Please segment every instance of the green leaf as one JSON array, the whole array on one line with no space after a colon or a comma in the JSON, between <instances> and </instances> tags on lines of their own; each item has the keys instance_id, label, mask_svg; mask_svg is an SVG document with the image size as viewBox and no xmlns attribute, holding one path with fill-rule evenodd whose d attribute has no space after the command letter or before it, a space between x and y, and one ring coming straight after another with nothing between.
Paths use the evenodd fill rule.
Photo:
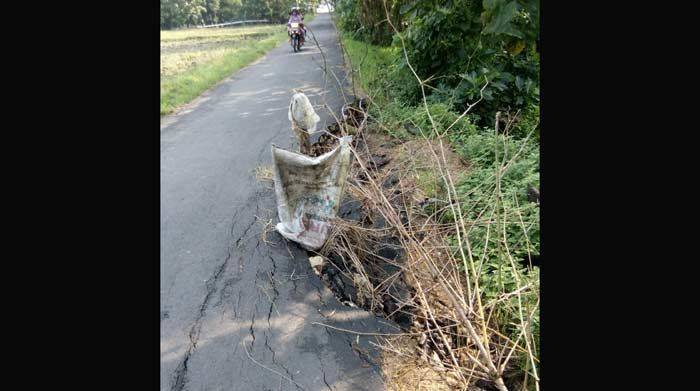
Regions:
<instances>
[{"instance_id":1,"label":"green leaf","mask_svg":"<svg viewBox=\"0 0 700 391\"><path fill-rule=\"evenodd\" d=\"M505 1L503 0L483 0L483 2L482 4L484 9L492 9L499 5L500 5Z\"/></svg>"},{"instance_id":2,"label":"green leaf","mask_svg":"<svg viewBox=\"0 0 700 391\"><path fill-rule=\"evenodd\" d=\"M516 1L512 1L504 6L498 5L492 9L491 15L491 20L486 25L483 30L483 34L491 34L495 35L502 34L512 35L522 39L522 35L511 23L518 13L518 5Z\"/></svg>"},{"instance_id":3,"label":"green leaf","mask_svg":"<svg viewBox=\"0 0 700 391\"><path fill-rule=\"evenodd\" d=\"M399 13L403 15L404 15L412 11L417 7L418 3L417 1L411 3L405 4L402 6L401 7Z\"/></svg>"},{"instance_id":4,"label":"green leaf","mask_svg":"<svg viewBox=\"0 0 700 391\"><path fill-rule=\"evenodd\" d=\"M511 82L514 81L514 77L511 73L507 72L501 72L500 75L501 78L507 82Z\"/></svg>"},{"instance_id":5,"label":"green leaf","mask_svg":"<svg viewBox=\"0 0 700 391\"><path fill-rule=\"evenodd\" d=\"M523 80L520 76L516 76L515 80L515 84L518 90L522 90L525 84Z\"/></svg>"}]
</instances>

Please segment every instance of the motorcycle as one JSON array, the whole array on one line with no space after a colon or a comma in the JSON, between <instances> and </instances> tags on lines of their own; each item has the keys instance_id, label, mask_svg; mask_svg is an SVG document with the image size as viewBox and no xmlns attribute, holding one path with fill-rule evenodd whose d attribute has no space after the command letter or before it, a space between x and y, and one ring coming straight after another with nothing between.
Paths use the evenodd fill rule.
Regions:
<instances>
[{"instance_id":1,"label":"motorcycle","mask_svg":"<svg viewBox=\"0 0 700 391\"><path fill-rule=\"evenodd\" d=\"M300 23L291 23L290 30L290 41L294 52L300 51L304 39L301 32L301 27Z\"/></svg>"}]
</instances>

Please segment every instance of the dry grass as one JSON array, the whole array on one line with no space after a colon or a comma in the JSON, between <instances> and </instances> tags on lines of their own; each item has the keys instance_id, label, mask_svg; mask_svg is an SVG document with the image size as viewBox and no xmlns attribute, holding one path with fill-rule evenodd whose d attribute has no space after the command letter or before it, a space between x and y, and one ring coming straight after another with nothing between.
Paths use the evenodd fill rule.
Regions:
<instances>
[{"instance_id":1,"label":"dry grass","mask_svg":"<svg viewBox=\"0 0 700 391\"><path fill-rule=\"evenodd\" d=\"M480 212L476 220L469 221L455 185L468 168L451 150L434 123L424 94L423 105L433 129L424 129L421 139L394 145L391 140L366 129L368 114L363 110L363 123L354 128L355 140L352 152L355 158L345 193L361 203L365 215L360 222L337 219L326 243L319 252L347 278L356 284L358 305L375 312L383 312L388 319L399 313L410 313L413 321L402 336L385 338L378 346L383 352L383 371L389 387L396 390L474 390L485 389L512 390L539 389L539 361L530 327L537 308L529 309L523 304L522 295L536 293L536 287L525 285L518 280L515 288L501 293L496 300L487 300L480 278L485 259L475 257L469 235L474 225L489 225L505 217L493 213L497 208L490 206ZM519 272L506 244L504 225L495 224L488 234L499 238L495 245L518 277ZM378 249L388 236L395 238L403 251L401 258L391 260L379 256ZM493 190L495 201L501 196L500 176L517 157L518 151L511 152L494 171L496 185ZM506 300L518 316L515 325L500 324L494 313ZM411 288L407 298L392 296L391 288L402 281ZM391 163L379 169L374 168L377 155L389 156ZM508 338L503 331L505 325L520 330L516 338ZM398 308L389 308L386 300L389 295ZM479 101L470 105L460 118L467 114ZM447 212L453 217L447 220L439 218ZM388 264L395 272L382 272ZM521 358L526 362L525 369L519 368ZM340 133L347 133L347 129L341 125ZM424 82L413 72L422 87ZM382 123L372 125L381 128Z\"/></svg>"},{"instance_id":2,"label":"dry grass","mask_svg":"<svg viewBox=\"0 0 700 391\"><path fill-rule=\"evenodd\" d=\"M384 339L382 344L381 365L385 374L386 384L391 391L415 391L419 390L432 391L450 391L459 385L459 381L438 365L426 365L426 360L422 358L418 347L413 339L406 336Z\"/></svg>"},{"instance_id":3,"label":"dry grass","mask_svg":"<svg viewBox=\"0 0 700 391\"><path fill-rule=\"evenodd\" d=\"M258 166L255 170L255 176L258 181L262 182L273 183L273 171L271 166Z\"/></svg>"},{"instance_id":4,"label":"dry grass","mask_svg":"<svg viewBox=\"0 0 700 391\"><path fill-rule=\"evenodd\" d=\"M444 138L445 134L437 130L424 95L423 106L432 125L419 139L400 145L388 145L390 140L368 133L367 129L358 129L358 133L365 134L364 142L352 149L355 159L346 193L360 202L369 217L361 222L337 222L325 246L320 252L327 257L338 256L343 264L336 266L352 280L363 280L361 288L365 307L376 312L386 310L384 303L390 287L402 277L411 288L412 296L397 301L399 307L386 317L400 311L412 314L414 321L407 331L420 336L403 336L404 340L387 339L379 346L386 352L383 368L389 384L394 389L463 389L495 388L501 391L533 388L539 391L538 360L530 327L537 308L530 310L524 306L521 297L525 292L532 293L535 287L522 285L518 279L515 289L503 292L497 300L486 301L479 277L485 260L474 257L469 235L474 224L488 224L505 217L492 214L497 208L482 210L477 221L468 221L455 185L468 168L451 150ZM404 253L400 260L392 261L376 256L377 245L388 235L396 237ZM516 298L513 311L519 314L516 325L501 325L492 313L507 298ZM505 231L497 230L504 225L496 225L490 235L503 238L496 244L517 277L519 272L506 244ZM500 195L500 176L517 157L517 151L512 151L495 170L496 184L494 189L495 201ZM392 156L392 163L381 169L374 169L372 161L376 155ZM520 330L518 338L510 338L503 333L504 326L513 326ZM387 262L400 271L390 275L377 273ZM372 228L372 218L386 221L384 228ZM450 128L480 101L473 102ZM524 373L515 358L527 361ZM453 217L446 222L439 217L447 212ZM393 178L393 184L385 186L388 178ZM422 87L424 82L413 72ZM428 202L433 208L424 208Z\"/></svg>"},{"instance_id":5,"label":"dry grass","mask_svg":"<svg viewBox=\"0 0 700 391\"><path fill-rule=\"evenodd\" d=\"M418 140L391 148L376 147L378 137L372 136L364 146L365 150L353 149L356 159L347 191L352 198L361 201L370 219L380 217L387 223L385 228L369 228L371 221L364 224L339 220L335 224L326 244L320 253L326 256L334 254L342 259L343 265L337 265L349 279L356 282L358 305L376 312L386 310L383 299L399 275L379 275L383 263L390 263L398 269L414 293L410 300L401 302L395 311L405 311L416 316L410 331L424 333L416 340L416 349L405 349L405 343L399 344L404 349L398 361L386 361L385 372L399 390L416 383L404 379L419 378L426 383L426 389L440 389L447 383L451 389L475 389L475 382L491 383L501 390L507 390L504 377L512 372L512 357L529 352L527 336L514 341L503 335L490 315L495 303L483 304L478 275L481 265L471 257L471 247L467 239L470 225L461 216L460 203L452 201L457 197L451 172L465 172L467 167L439 140ZM405 255L400 261L391 261L377 256L377 247L388 234L398 238ZM393 156L392 163L379 170L371 169L371 159L379 150L381 154ZM432 179L440 182L439 190L424 185L419 178L426 173L436 173ZM438 216L448 209L457 219L453 222L440 224ZM427 200L437 206L432 214L424 212L427 192L434 198ZM462 242L457 246L449 245L448 237L456 237ZM519 287L508 295L519 296L527 287ZM532 314L523 313L522 323L531 322ZM394 177L394 186L382 186L389 177ZM388 343L382 347L396 353L397 347Z\"/></svg>"}]
</instances>

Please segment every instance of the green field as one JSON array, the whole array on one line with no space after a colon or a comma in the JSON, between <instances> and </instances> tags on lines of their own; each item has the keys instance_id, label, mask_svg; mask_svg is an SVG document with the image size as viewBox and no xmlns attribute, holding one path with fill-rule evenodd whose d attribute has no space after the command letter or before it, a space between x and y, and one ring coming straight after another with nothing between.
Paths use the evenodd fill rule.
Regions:
<instances>
[{"instance_id":1,"label":"green field","mask_svg":"<svg viewBox=\"0 0 700 391\"><path fill-rule=\"evenodd\" d=\"M160 42L160 84L161 88L160 115L172 113L177 107L189 102L216 83L259 58L287 38L285 25L264 25L242 27L161 31Z\"/></svg>"}]
</instances>

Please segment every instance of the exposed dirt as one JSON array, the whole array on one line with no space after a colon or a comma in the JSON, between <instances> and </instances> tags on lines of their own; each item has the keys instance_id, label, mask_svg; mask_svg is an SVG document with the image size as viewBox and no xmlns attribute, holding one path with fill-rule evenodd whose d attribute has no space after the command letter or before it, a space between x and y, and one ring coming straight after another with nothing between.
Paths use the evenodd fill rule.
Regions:
<instances>
[{"instance_id":1,"label":"exposed dirt","mask_svg":"<svg viewBox=\"0 0 700 391\"><path fill-rule=\"evenodd\" d=\"M317 252L308 252L309 257L322 255L323 263L314 258L315 269L324 283L343 304L364 309L390 320L399 326L406 335L387 338L382 346L382 371L389 387L396 390L424 389L429 390L446 390L463 389L465 383L450 369L456 360L464 370L474 364L469 358L479 355L464 326L455 321L455 311L444 290L439 287L422 256L407 256L396 224L415 234L430 259L445 263L438 266L448 273L455 267L447 267L450 249L444 240L452 225L437 223L435 216L450 207L442 177L434 162L438 158L451 174L454 182L469 171L469 164L446 146L441 147L436 141L423 139L397 140L376 131L357 108L365 102L356 100L343 109L343 120L325 128L325 132L311 147L311 156L318 156L335 148L340 136L353 135L354 156L348 181L333 229L324 247ZM370 193L369 188L378 189L399 215L399 222L388 223L377 207L377 191ZM487 391L496 389L490 379L474 377L469 380L470 390ZM506 369L504 380L508 386L517 389L520 379L508 378L513 372ZM520 261L538 268L540 261L539 255L533 254L532 258ZM535 189L530 192L539 197Z\"/></svg>"},{"instance_id":2,"label":"exposed dirt","mask_svg":"<svg viewBox=\"0 0 700 391\"><path fill-rule=\"evenodd\" d=\"M375 202L364 190L370 186L378 186L384 196L399 213L401 224L413 231L426 245L432 259L445 259L448 251L441 228L424 226L435 222L430 213L448 207L442 178L434 163L436 153L453 176L468 172L469 164L448 148L441 149L436 141L416 139L405 142L369 130L364 117L350 106L344 110L344 122L327 127L327 133L311 146L314 157L329 151L337 146L337 137L353 133L355 153L344 200L341 204L334 230L323 249L318 252L327 260L319 269L320 277L342 303L364 309L393 321L412 336L403 336L385 346L383 369L392 388L399 390L420 388L429 390L460 389L460 382L445 364L455 359L461 362L469 362L467 355L479 355L465 336L469 333L454 323L454 310L442 289L434 289L436 282L424 262L409 263L396 231L377 210ZM473 390L489 390L493 387L489 381L474 380ZM432 314L425 313L425 307L431 308ZM449 357L449 351L455 352L456 358ZM418 287L422 287L422 296L417 294ZM361 160L369 173L361 169ZM441 329L442 333L435 330L435 325ZM355 107L363 102L354 101Z\"/></svg>"}]
</instances>

